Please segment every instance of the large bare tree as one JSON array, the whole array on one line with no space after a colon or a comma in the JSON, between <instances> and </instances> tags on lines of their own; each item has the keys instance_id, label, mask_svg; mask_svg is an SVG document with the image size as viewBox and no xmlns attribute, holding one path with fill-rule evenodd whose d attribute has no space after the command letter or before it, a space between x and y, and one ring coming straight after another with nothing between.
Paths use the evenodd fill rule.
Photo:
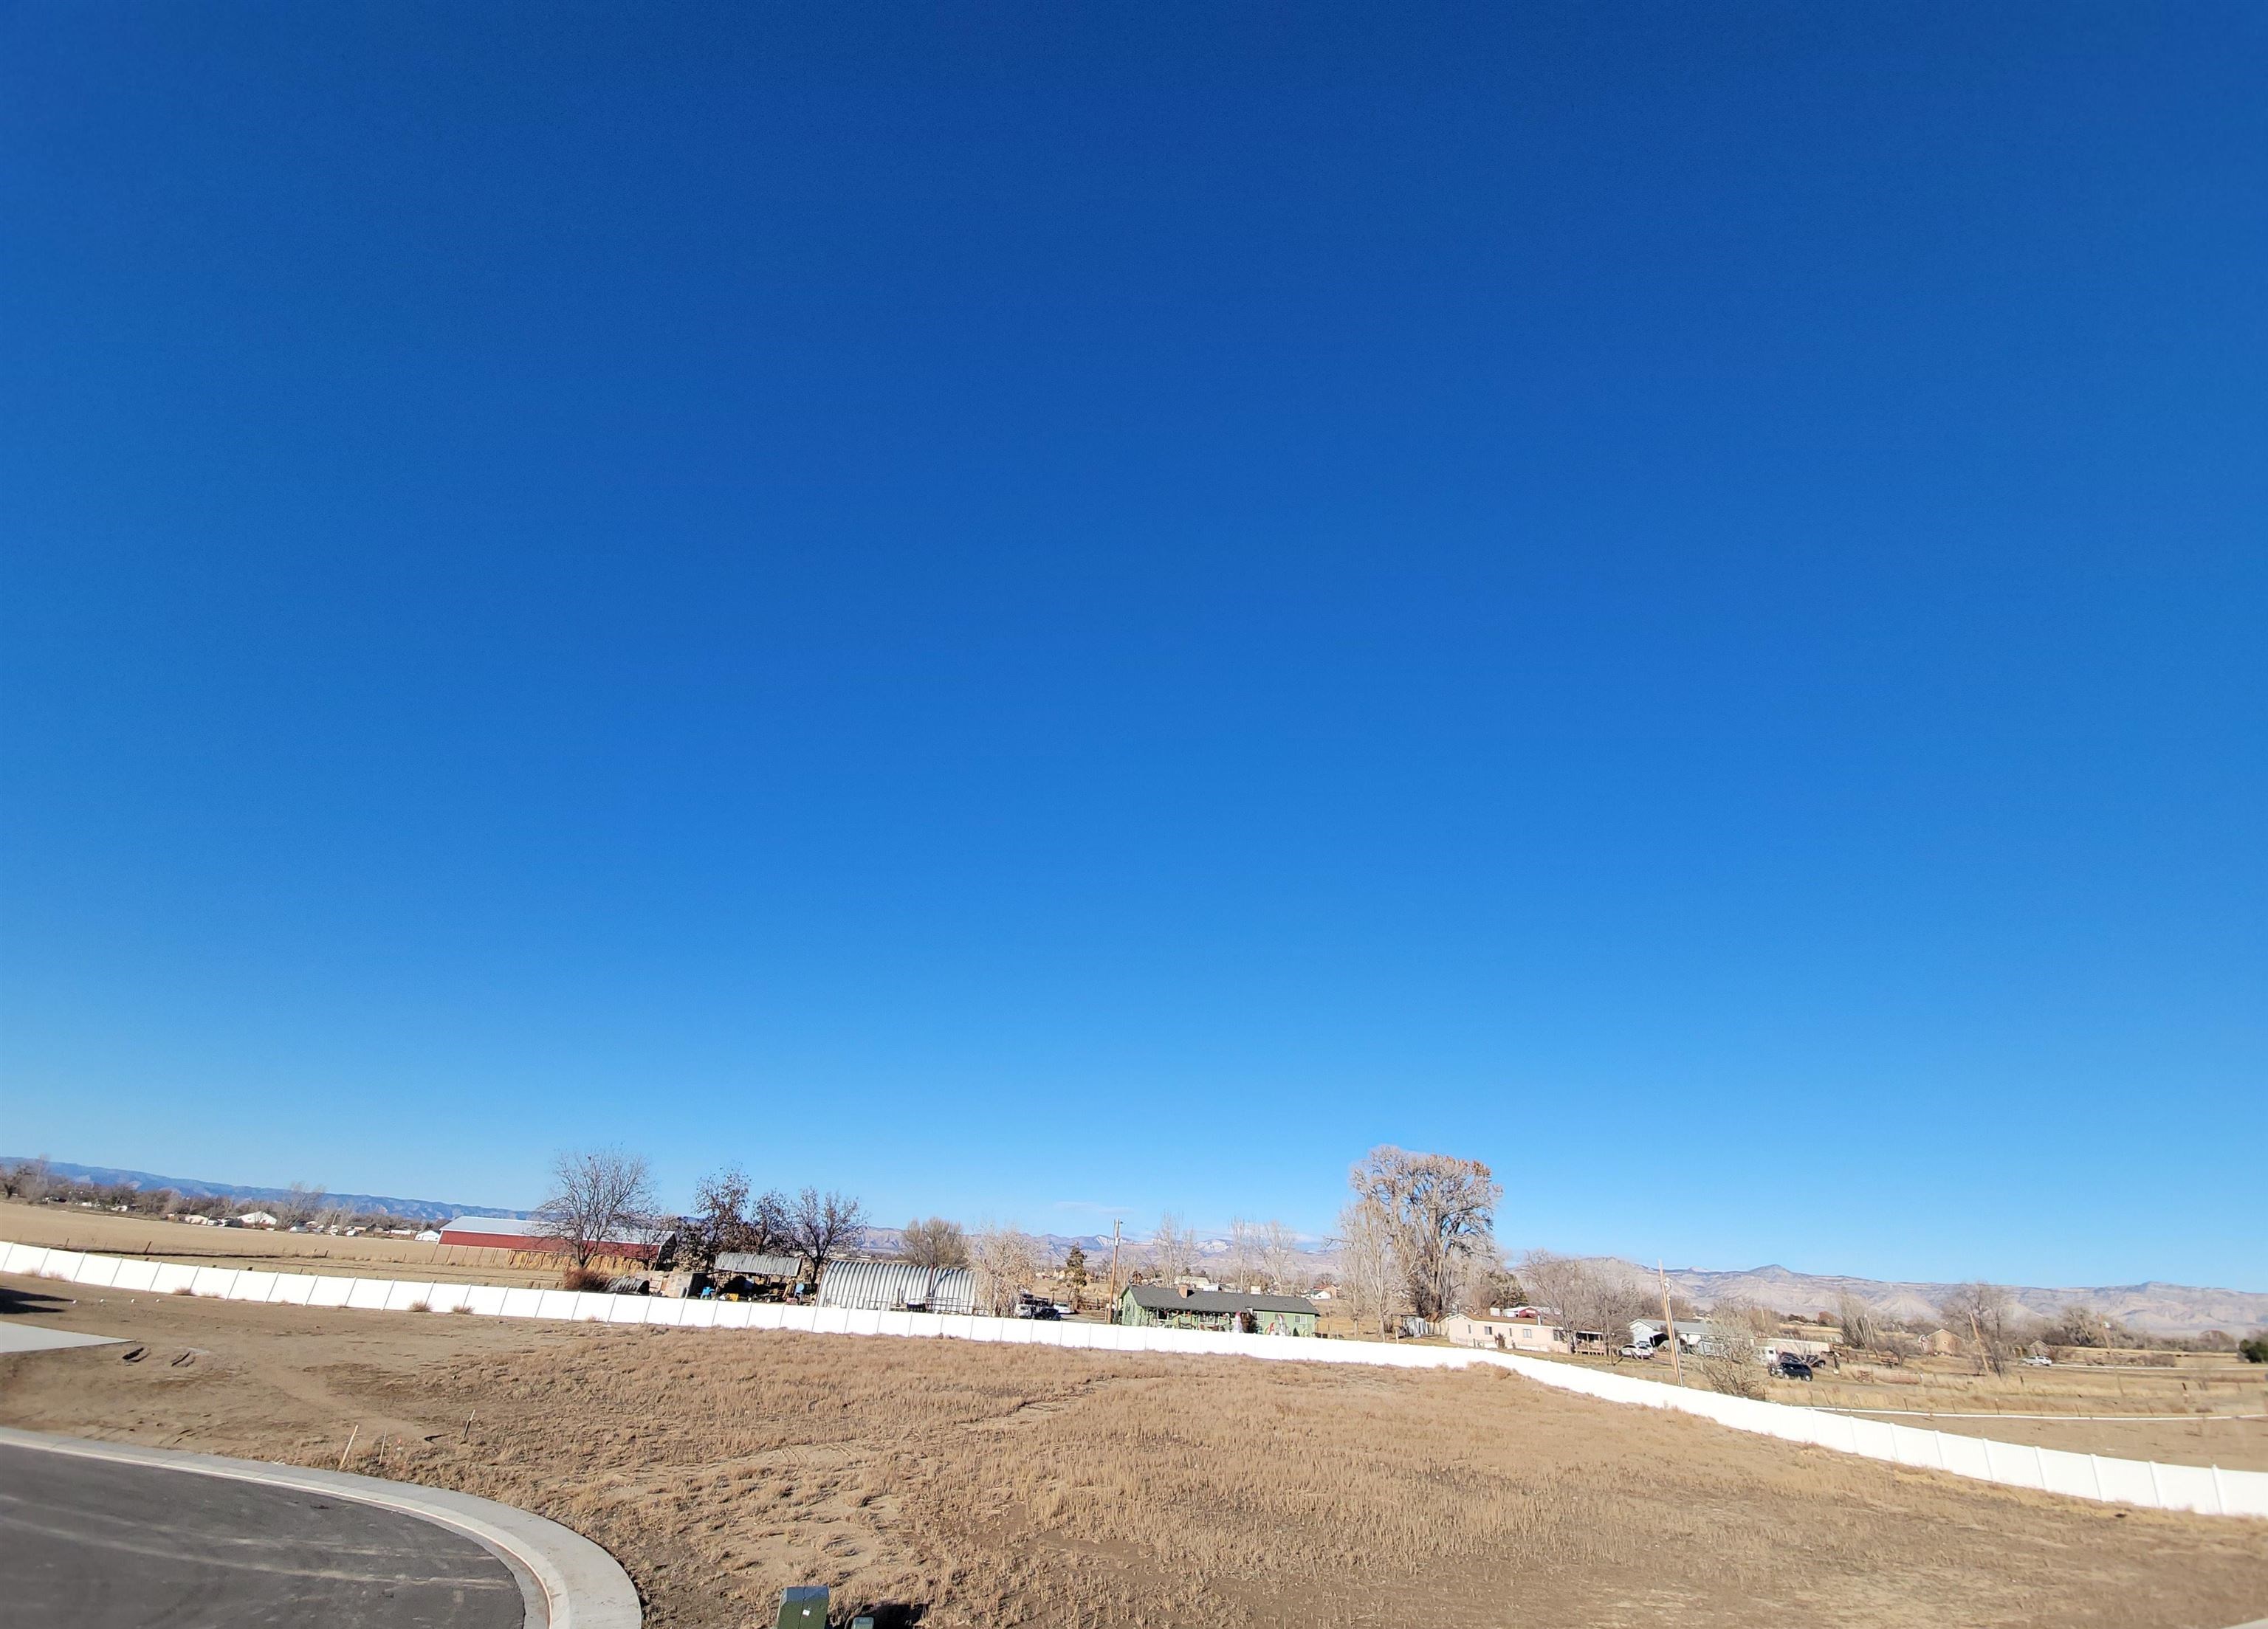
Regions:
<instances>
[{"instance_id":1,"label":"large bare tree","mask_svg":"<svg viewBox=\"0 0 2268 1629\"><path fill-rule=\"evenodd\" d=\"M2011 1325L2015 1305L2007 1288L1977 1280L1956 1286L1940 1304L1937 1314L1954 1334L1974 1342L1981 1372L1988 1368L1994 1375L2007 1371L2019 1343Z\"/></svg>"},{"instance_id":2,"label":"large bare tree","mask_svg":"<svg viewBox=\"0 0 2268 1629\"><path fill-rule=\"evenodd\" d=\"M1178 1216L1169 1212L1162 1216L1148 1244L1146 1252L1152 1270L1160 1282L1169 1284L1176 1279L1193 1274L1198 1261L1198 1241L1195 1231L1182 1225Z\"/></svg>"},{"instance_id":3,"label":"large bare tree","mask_svg":"<svg viewBox=\"0 0 2268 1629\"><path fill-rule=\"evenodd\" d=\"M935 1215L925 1221L910 1221L901 1231L901 1255L909 1263L927 1269L940 1270L968 1266L969 1253L968 1238L961 1224Z\"/></svg>"},{"instance_id":4,"label":"large bare tree","mask_svg":"<svg viewBox=\"0 0 2268 1629\"><path fill-rule=\"evenodd\" d=\"M585 1266L604 1243L652 1228L655 1204L649 1163L644 1156L628 1154L617 1148L559 1153L554 1163L551 1192L534 1214L549 1236L563 1241L578 1267Z\"/></svg>"},{"instance_id":5,"label":"large bare tree","mask_svg":"<svg viewBox=\"0 0 2268 1629\"><path fill-rule=\"evenodd\" d=\"M859 1200L832 1191L822 1195L807 1185L793 1199L785 1202L785 1235L790 1245L810 1263L814 1287L820 1281L829 1261L839 1258L859 1242L865 1224L865 1211Z\"/></svg>"},{"instance_id":6,"label":"large bare tree","mask_svg":"<svg viewBox=\"0 0 2268 1629\"><path fill-rule=\"evenodd\" d=\"M1298 1248L1295 1236L1282 1222L1271 1219L1261 1227L1259 1238L1263 1280L1270 1293L1303 1294L1308 1283L1304 1259Z\"/></svg>"},{"instance_id":7,"label":"large bare tree","mask_svg":"<svg viewBox=\"0 0 2268 1629\"><path fill-rule=\"evenodd\" d=\"M1039 1267L1042 1254L1037 1242L1012 1223L1000 1227L985 1222L968 1240L969 1259L976 1275L977 1310L994 1317L1006 1317L1014 1314L1020 1295L1027 1289Z\"/></svg>"},{"instance_id":8,"label":"large bare tree","mask_svg":"<svg viewBox=\"0 0 2268 1629\"><path fill-rule=\"evenodd\" d=\"M1476 1255L1496 1256L1491 1223L1503 1191L1485 1164L1472 1160L1381 1146L1350 1171L1350 1185L1359 1199L1373 1205L1387 1218L1413 1309L1422 1318L1437 1319L1454 1309L1468 1266Z\"/></svg>"},{"instance_id":9,"label":"large bare tree","mask_svg":"<svg viewBox=\"0 0 2268 1629\"><path fill-rule=\"evenodd\" d=\"M1372 1200L1351 1200L1340 1212L1336 1243L1340 1265L1340 1287L1356 1324L1383 1336L1404 1279L1399 1269L1392 1226L1385 1212Z\"/></svg>"},{"instance_id":10,"label":"large bare tree","mask_svg":"<svg viewBox=\"0 0 2268 1629\"><path fill-rule=\"evenodd\" d=\"M1254 1224L1241 1217L1232 1219L1229 1230L1228 1252L1223 1275L1231 1288L1241 1292L1250 1290L1261 1271L1260 1261L1261 1248L1258 1232Z\"/></svg>"}]
</instances>

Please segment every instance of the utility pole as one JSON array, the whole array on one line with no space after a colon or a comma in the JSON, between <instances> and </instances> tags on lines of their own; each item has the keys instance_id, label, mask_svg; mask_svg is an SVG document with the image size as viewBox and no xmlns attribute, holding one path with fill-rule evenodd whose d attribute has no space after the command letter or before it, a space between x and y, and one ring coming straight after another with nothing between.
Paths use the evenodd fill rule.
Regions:
<instances>
[{"instance_id":1,"label":"utility pole","mask_svg":"<svg viewBox=\"0 0 2268 1629\"><path fill-rule=\"evenodd\" d=\"M1674 1382L1682 1387L1682 1366L1679 1352L1679 1340L1676 1333L1664 1267L1661 1259L1658 1258L1657 1271L1660 1287L1664 1316L1664 1328L1672 1361Z\"/></svg>"},{"instance_id":2,"label":"utility pole","mask_svg":"<svg viewBox=\"0 0 2268 1629\"><path fill-rule=\"evenodd\" d=\"M1109 1278L1109 1307L1106 1315L1115 1322L1116 1300L1118 1294L1118 1278L1122 1219L1114 1218L1113 1244Z\"/></svg>"}]
</instances>

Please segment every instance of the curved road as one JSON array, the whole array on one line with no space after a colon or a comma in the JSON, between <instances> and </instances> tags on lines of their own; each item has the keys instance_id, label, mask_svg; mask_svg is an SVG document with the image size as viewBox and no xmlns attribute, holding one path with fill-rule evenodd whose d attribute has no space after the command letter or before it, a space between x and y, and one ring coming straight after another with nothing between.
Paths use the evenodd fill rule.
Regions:
<instances>
[{"instance_id":1,"label":"curved road","mask_svg":"<svg viewBox=\"0 0 2268 1629\"><path fill-rule=\"evenodd\" d=\"M519 1576L494 1552L465 1536L420 1518L339 1498L188 1471L145 1467L0 1443L0 1623L75 1625L75 1629L218 1629L222 1625L336 1625L348 1629L519 1629L532 1619Z\"/></svg>"}]
</instances>

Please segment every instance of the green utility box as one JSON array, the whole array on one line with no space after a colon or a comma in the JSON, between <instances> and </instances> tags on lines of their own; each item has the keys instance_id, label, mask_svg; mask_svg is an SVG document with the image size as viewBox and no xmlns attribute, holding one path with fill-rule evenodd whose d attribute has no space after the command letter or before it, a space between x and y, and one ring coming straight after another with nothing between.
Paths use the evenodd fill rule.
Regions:
<instances>
[{"instance_id":1,"label":"green utility box","mask_svg":"<svg viewBox=\"0 0 2268 1629\"><path fill-rule=\"evenodd\" d=\"M776 1629L827 1629L828 1611L829 1591L826 1586L798 1586L784 1589L776 1623Z\"/></svg>"}]
</instances>

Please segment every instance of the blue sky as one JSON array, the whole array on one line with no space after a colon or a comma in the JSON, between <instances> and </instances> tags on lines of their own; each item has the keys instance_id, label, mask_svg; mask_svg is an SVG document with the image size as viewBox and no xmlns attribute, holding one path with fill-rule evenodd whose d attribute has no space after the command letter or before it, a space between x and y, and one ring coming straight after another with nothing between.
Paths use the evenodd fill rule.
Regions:
<instances>
[{"instance_id":1,"label":"blue sky","mask_svg":"<svg viewBox=\"0 0 2268 1629\"><path fill-rule=\"evenodd\" d=\"M4 753L0 1146L185 1174L531 1205L554 1148L612 1141L650 1153L674 1201L714 1163L863 1193L885 1221L934 1211L1063 1231L1246 1214L1327 1229L1350 1161L1382 1141L1484 1157L1507 1178L1506 1244L1904 1277L2268 1285L2257 1211L2268 1125L2268 101L2257 7L542 7L29 4L0 23Z\"/></svg>"}]
</instances>

